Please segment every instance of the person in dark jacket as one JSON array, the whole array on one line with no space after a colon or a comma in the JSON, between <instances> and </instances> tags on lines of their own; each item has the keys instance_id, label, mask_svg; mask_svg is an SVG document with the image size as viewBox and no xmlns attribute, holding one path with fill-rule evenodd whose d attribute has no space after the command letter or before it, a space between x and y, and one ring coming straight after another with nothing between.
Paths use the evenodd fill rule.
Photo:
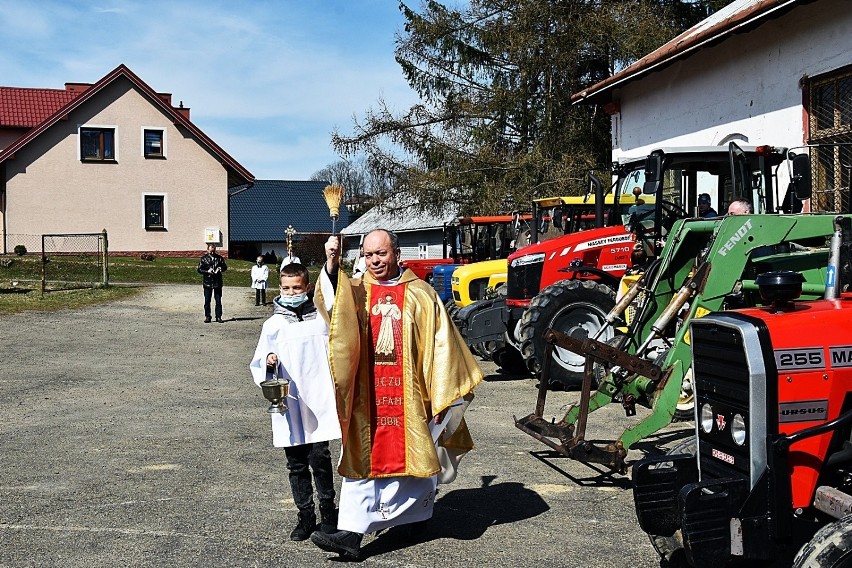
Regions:
<instances>
[{"instance_id":1,"label":"person in dark jacket","mask_svg":"<svg viewBox=\"0 0 852 568\"><path fill-rule=\"evenodd\" d=\"M701 218L713 218L718 217L718 213L711 206L711 196L707 193L703 193L698 196L697 204L698 202L698 213Z\"/></svg>"},{"instance_id":2,"label":"person in dark jacket","mask_svg":"<svg viewBox=\"0 0 852 568\"><path fill-rule=\"evenodd\" d=\"M223 323L222 316L222 305L221 300L223 281L222 273L227 270L227 266L223 257L216 253L217 247L213 244L207 244L207 253L200 259L197 270L203 277L205 323L211 323L211 297L215 298L215 315L217 323Z\"/></svg>"}]
</instances>

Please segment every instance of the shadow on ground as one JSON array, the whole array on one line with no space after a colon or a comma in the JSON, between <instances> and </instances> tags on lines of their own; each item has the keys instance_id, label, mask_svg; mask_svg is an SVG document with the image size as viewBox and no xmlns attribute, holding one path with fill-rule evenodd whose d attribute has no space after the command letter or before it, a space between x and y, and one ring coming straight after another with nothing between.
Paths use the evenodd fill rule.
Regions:
<instances>
[{"instance_id":1,"label":"shadow on ground","mask_svg":"<svg viewBox=\"0 0 852 568\"><path fill-rule=\"evenodd\" d=\"M547 511L549 507L539 494L518 482L494 483L495 476L483 476L481 488L452 490L441 496L441 485L432 518L427 524L425 530L417 534L412 534L408 526L395 527L381 534L362 548L362 559L404 548L414 544L440 539L473 540L480 538L491 526L517 522L537 516Z\"/></svg>"}]
</instances>

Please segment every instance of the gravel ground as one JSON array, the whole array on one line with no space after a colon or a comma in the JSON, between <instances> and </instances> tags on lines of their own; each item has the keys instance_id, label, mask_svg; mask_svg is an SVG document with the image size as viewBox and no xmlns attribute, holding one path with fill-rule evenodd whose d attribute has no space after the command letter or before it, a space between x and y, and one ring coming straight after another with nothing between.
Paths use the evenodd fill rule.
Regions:
<instances>
[{"instance_id":1,"label":"gravel ground","mask_svg":"<svg viewBox=\"0 0 852 568\"><path fill-rule=\"evenodd\" d=\"M0 446L0 567L223 566L315 566L337 561L307 542L291 543L287 537L295 519L282 450L273 448L265 401L246 369L268 307L255 308L251 289L225 288L225 324L203 324L201 286L156 286L131 299L80 310L5 316L0 320L2 351ZM463 566L514 567L518 566L653 567L661 565L647 539L636 525L628 479L554 455L544 446L514 428L512 416L532 413L536 395L534 379L500 375L493 363L481 363L487 376L466 416L478 448L464 459L456 483L440 487L433 519L426 534L415 542L404 541L398 529L365 539L363 566L434 567L448 562ZM630 422L616 404L591 418L590 437L611 438ZM656 451L684 436L683 426L672 426L642 445L642 451ZM550 393L547 412L554 414L578 394Z\"/></svg>"}]
</instances>

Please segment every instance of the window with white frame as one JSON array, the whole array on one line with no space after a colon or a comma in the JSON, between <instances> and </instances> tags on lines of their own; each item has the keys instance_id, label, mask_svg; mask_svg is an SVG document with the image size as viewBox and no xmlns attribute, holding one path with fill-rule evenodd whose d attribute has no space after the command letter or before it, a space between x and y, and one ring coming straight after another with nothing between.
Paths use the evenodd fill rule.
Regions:
<instances>
[{"instance_id":1,"label":"window with white frame","mask_svg":"<svg viewBox=\"0 0 852 568\"><path fill-rule=\"evenodd\" d=\"M142 127L142 154L144 158L166 158L166 129L159 127Z\"/></svg>"},{"instance_id":2,"label":"window with white frame","mask_svg":"<svg viewBox=\"0 0 852 568\"><path fill-rule=\"evenodd\" d=\"M154 231L167 229L167 194L161 193L150 193L148 194L143 194L143 223L145 230L149 230Z\"/></svg>"},{"instance_id":3,"label":"window with white frame","mask_svg":"<svg viewBox=\"0 0 852 568\"><path fill-rule=\"evenodd\" d=\"M428 244L426 243L419 243L418 246L418 258L421 259L427 259L428 257Z\"/></svg>"},{"instance_id":4,"label":"window with white frame","mask_svg":"<svg viewBox=\"0 0 852 568\"><path fill-rule=\"evenodd\" d=\"M78 158L82 161L93 161L97 162L112 161L118 161L117 134L117 127L104 125L80 125L78 128L78 137L79 141L78 150L79 154Z\"/></svg>"}]
</instances>

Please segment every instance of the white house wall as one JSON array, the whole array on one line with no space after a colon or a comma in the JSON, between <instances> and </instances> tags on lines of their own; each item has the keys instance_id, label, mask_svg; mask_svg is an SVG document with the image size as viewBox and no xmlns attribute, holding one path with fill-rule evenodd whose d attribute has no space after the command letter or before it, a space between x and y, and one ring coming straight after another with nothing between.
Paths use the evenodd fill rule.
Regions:
<instances>
[{"instance_id":1,"label":"white house wall","mask_svg":"<svg viewBox=\"0 0 852 568\"><path fill-rule=\"evenodd\" d=\"M614 97L620 100L621 111L612 118L613 156L645 154L660 146L717 145L732 139L744 140L749 144L794 147L803 144L806 135L801 80L804 76L812 77L852 64L852 4L847 0L823 0L795 8L780 18L768 21L749 33L730 36L719 44L701 51L660 71L625 85ZM779 183L787 183L786 171L779 173Z\"/></svg>"}]
</instances>

